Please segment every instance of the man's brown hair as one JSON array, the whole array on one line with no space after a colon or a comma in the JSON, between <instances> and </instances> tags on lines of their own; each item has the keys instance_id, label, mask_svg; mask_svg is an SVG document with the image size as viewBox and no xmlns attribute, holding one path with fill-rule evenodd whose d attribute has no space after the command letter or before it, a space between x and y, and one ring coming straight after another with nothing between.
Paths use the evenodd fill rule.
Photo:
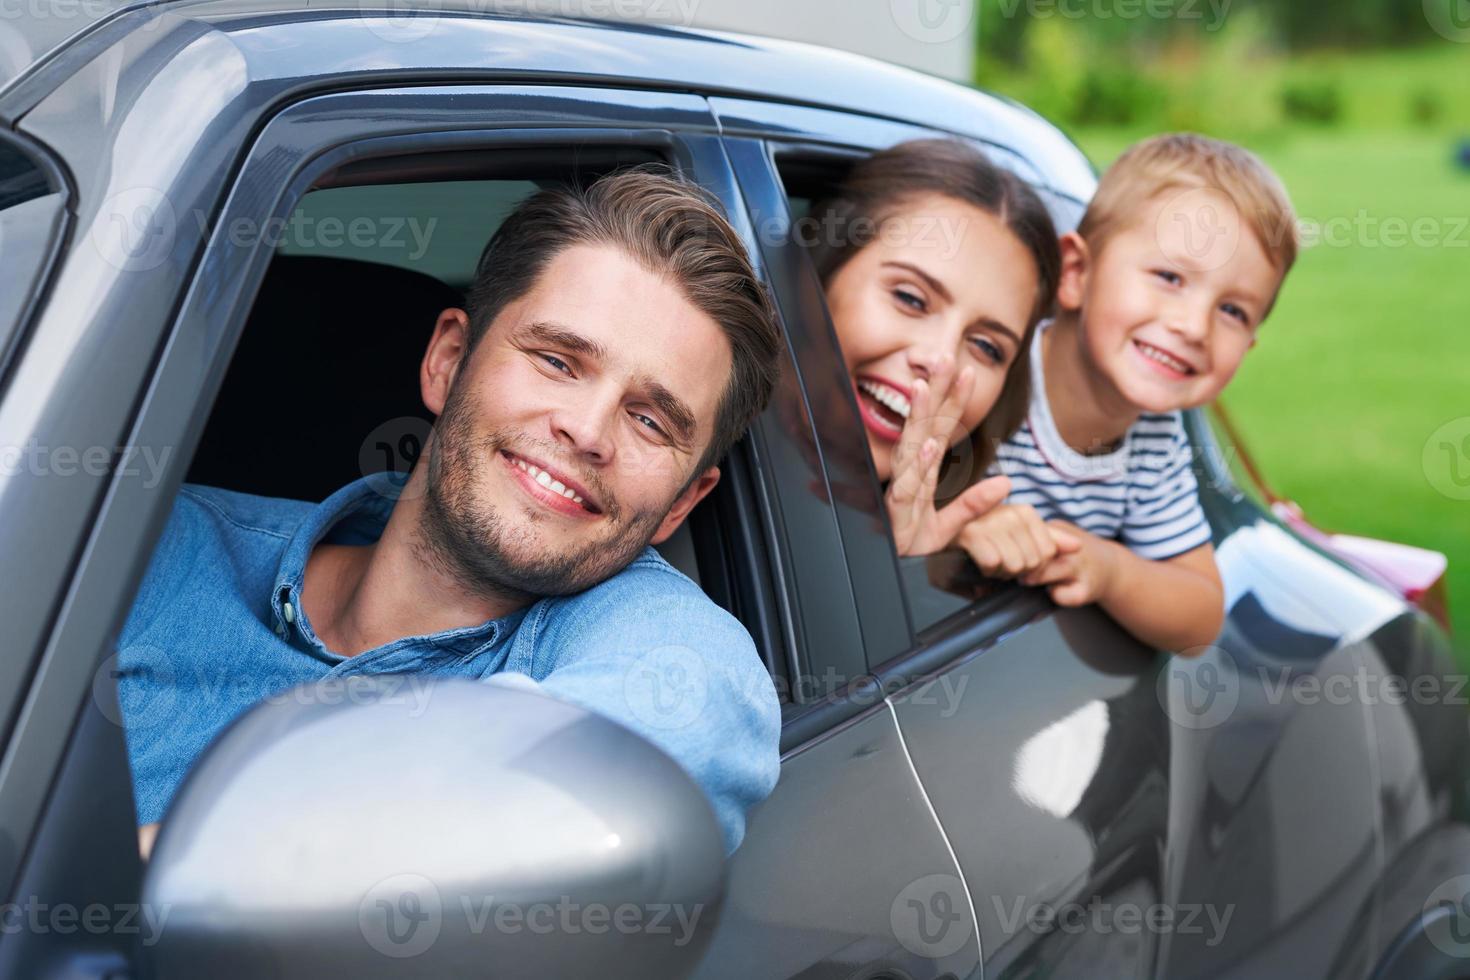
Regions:
<instances>
[{"instance_id":1,"label":"man's brown hair","mask_svg":"<svg viewBox=\"0 0 1470 980\"><path fill-rule=\"evenodd\" d=\"M566 186L542 190L528 198L500 226L483 251L467 296L471 352L504 307L529 292L551 260L564 249L579 245L615 245L649 271L674 282L691 303L720 325L732 349L732 369L719 403L712 439L693 475L719 462L768 403L780 371L782 340L769 294L755 273L742 242L712 199L699 187L675 176L666 168L648 165L604 175L586 187Z\"/></svg>"}]
</instances>

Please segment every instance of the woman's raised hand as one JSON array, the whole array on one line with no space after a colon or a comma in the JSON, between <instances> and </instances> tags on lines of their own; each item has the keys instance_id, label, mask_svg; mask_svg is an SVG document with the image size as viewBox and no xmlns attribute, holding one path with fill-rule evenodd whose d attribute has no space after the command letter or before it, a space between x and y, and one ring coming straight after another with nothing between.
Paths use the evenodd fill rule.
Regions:
<instances>
[{"instance_id":1,"label":"woman's raised hand","mask_svg":"<svg viewBox=\"0 0 1470 980\"><path fill-rule=\"evenodd\" d=\"M928 381L921 379L914 384L909 414L893 456L893 474L884 497L899 555L927 555L947 548L967 522L986 513L1002 501L1010 491L1009 479L1001 475L977 482L942 509L936 509L934 497L944 456L961 421L961 415L975 381L974 366L967 365L956 373L952 357L945 356Z\"/></svg>"}]
</instances>

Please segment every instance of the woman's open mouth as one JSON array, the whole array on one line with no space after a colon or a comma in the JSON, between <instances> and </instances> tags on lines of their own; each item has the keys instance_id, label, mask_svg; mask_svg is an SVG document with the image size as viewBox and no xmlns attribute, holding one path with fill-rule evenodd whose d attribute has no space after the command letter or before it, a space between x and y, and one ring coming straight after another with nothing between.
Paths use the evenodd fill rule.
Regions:
<instances>
[{"instance_id":1,"label":"woman's open mouth","mask_svg":"<svg viewBox=\"0 0 1470 980\"><path fill-rule=\"evenodd\" d=\"M908 394L890 383L874 378L864 376L856 378L855 383L860 411L866 426L873 434L886 441L896 442L910 413L911 405Z\"/></svg>"}]
</instances>

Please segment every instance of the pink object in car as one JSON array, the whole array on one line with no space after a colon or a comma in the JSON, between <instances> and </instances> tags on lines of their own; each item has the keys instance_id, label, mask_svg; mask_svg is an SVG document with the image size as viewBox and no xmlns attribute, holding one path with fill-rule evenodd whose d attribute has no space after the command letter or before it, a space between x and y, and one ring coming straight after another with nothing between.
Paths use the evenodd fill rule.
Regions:
<instances>
[{"instance_id":1,"label":"pink object in car","mask_svg":"<svg viewBox=\"0 0 1470 980\"><path fill-rule=\"evenodd\" d=\"M1299 505L1278 495L1266 482L1221 403L1217 401L1212 406L1213 413L1225 435L1234 445L1238 460L1274 515L1301 537L1339 558L1373 580L1392 590L1434 617L1448 633L1450 629L1445 581L1449 559L1442 553L1409 545L1322 530L1309 522Z\"/></svg>"}]
</instances>

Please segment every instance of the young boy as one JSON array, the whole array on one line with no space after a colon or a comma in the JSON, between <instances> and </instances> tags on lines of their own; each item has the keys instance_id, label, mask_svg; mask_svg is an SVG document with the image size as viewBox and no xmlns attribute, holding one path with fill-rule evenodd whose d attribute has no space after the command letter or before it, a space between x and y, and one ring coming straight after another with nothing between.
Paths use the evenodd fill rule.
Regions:
<instances>
[{"instance_id":1,"label":"young boy","mask_svg":"<svg viewBox=\"0 0 1470 980\"><path fill-rule=\"evenodd\" d=\"M1223 592L1191 465L1192 455L1179 412L1212 401L1231 379L1272 305L1297 252L1295 216L1279 179L1254 155L1228 143L1192 135L1164 135L1134 145L1106 172L1077 231L1060 238L1063 264L1055 319L1037 329L1031 347L1033 397L1025 425L1000 448L997 467L1013 481L1008 503L969 523L957 540L986 574L1046 587L1059 606L1098 604L1144 643L1191 655L1214 641L1224 621Z\"/></svg>"}]
</instances>

